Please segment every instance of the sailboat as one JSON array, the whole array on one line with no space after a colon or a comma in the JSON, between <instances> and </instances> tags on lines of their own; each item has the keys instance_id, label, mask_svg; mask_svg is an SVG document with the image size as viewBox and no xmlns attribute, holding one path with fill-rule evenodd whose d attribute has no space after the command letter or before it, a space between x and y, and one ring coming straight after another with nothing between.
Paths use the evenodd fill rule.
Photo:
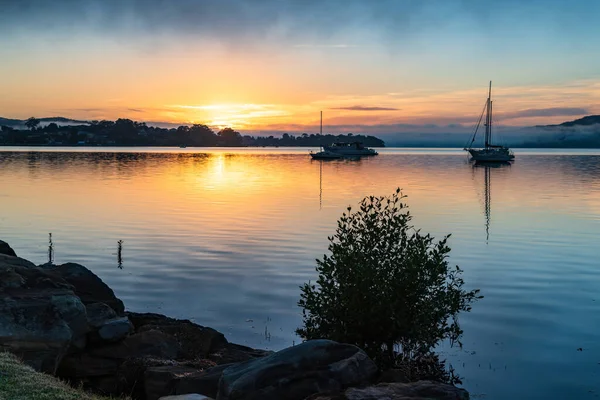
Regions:
<instances>
[{"instance_id":1,"label":"sailboat","mask_svg":"<svg viewBox=\"0 0 600 400\"><path fill-rule=\"evenodd\" d=\"M471 156L473 161L480 162L506 162L513 161L515 157L512 151L508 147L492 144L492 108L491 91L492 83L490 80L489 93L483 111L478 122L474 133L469 145L464 148ZM485 128L485 144L484 148L473 148L472 146L476 138L477 133L484 115L485 113L485 120L484 124Z\"/></svg>"},{"instance_id":2,"label":"sailboat","mask_svg":"<svg viewBox=\"0 0 600 400\"><path fill-rule=\"evenodd\" d=\"M312 159L323 160L339 159L343 158L343 155L333 151L331 151L327 149L323 150L321 147L321 151L320 151L316 153L310 152ZM321 112L320 117L320 136L322 137L323 114L322 110Z\"/></svg>"}]
</instances>

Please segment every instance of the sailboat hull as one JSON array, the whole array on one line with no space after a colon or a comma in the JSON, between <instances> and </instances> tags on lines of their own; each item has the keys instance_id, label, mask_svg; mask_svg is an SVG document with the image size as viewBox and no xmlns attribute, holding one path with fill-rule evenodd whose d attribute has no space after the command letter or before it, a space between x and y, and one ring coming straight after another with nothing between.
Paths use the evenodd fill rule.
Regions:
<instances>
[{"instance_id":1,"label":"sailboat hull","mask_svg":"<svg viewBox=\"0 0 600 400\"><path fill-rule=\"evenodd\" d=\"M468 149L473 161L482 162L504 162L513 161L516 157L507 149L504 148L500 149Z\"/></svg>"}]
</instances>

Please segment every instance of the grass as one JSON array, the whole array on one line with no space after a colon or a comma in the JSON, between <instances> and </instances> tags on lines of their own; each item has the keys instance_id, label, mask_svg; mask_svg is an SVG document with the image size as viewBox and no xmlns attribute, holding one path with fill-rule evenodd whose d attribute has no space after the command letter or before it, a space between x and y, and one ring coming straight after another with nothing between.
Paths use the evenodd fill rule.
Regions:
<instances>
[{"instance_id":1,"label":"grass","mask_svg":"<svg viewBox=\"0 0 600 400\"><path fill-rule=\"evenodd\" d=\"M76 389L62 382L53 376L37 372L35 370L19 361L16 357L8 353L0 352L0 400L110 400L109 398L90 394L84 391Z\"/></svg>"}]
</instances>

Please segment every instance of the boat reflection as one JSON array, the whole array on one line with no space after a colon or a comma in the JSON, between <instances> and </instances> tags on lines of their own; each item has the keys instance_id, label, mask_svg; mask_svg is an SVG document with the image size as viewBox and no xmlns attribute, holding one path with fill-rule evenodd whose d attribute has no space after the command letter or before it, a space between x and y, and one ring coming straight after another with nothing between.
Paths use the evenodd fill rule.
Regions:
<instances>
[{"instance_id":1,"label":"boat reflection","mask_svg":"<svg viewBox=\"0 0 600 400\"><path fill-rule=\"evenodd\" d=\"M509 162L485 162L477 161L473 164L473 170L483 170L484 178L484 212L485 220L486 242L487 244L489 240L491 220L491 206L492 194L491 190L492 170L495 169L509 168L512 164Z\"/></svg>"}]
</instances>

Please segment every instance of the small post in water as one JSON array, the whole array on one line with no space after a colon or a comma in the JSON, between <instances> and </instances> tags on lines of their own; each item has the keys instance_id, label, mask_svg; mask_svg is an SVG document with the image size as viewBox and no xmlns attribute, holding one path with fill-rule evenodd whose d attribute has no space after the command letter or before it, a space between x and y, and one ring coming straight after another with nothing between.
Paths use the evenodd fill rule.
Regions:
<instances>
[{"instance_id":1,"label":"small post in water","mask_svg":"<svg viewBox=\"0 0 600 400\"><path fill-rule=\"evenodd\" d=\"M49 233L49 237L48 256L48 264L53 265L54 257L54 253L52 237L52 233Z\"/></svg>"},{"instance_id":2,"label":"small post in water","mask_svg":"<svg viewBox=\"0 0 600 400\"><path fill-rule=\"evenodd\" d=\"M118 267L119 269L123 269L122 250L123 240L118 240L118 248L117 255Z\"/></svg>"}]
</instances>

